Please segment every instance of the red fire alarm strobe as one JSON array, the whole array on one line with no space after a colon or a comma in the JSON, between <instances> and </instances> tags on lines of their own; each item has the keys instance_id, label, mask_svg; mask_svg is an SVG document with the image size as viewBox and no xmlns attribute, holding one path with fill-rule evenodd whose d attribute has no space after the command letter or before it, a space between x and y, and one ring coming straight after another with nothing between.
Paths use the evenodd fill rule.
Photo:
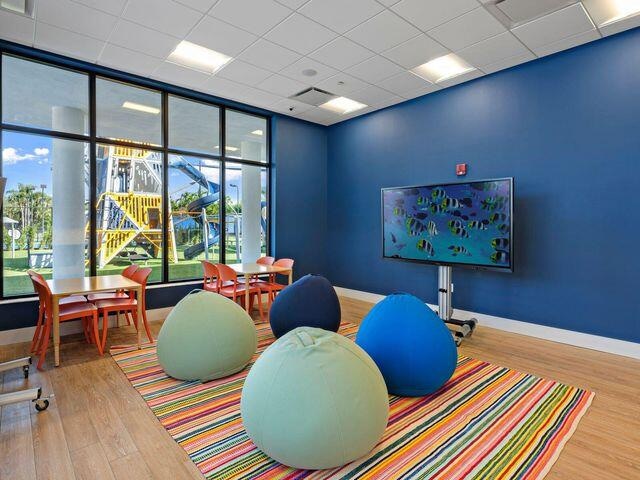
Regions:
<instances>
[{"instance_id":1,"label":"red fire alarm strobe","mask_svg":"<svg viewBox=\"0 0 640 480\"><path fill-rule=\"evenodd\" d=\"M458 176L462 176L466 175L467 171L467 164L463 164L457 164L456 167L456 175Z\"/></svg>"}]
</instances>

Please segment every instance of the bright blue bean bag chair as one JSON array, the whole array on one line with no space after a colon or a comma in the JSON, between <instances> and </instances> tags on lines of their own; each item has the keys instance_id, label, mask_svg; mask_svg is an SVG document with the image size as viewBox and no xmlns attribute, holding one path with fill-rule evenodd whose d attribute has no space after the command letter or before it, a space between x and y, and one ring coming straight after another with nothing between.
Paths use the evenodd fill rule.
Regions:
<instances>
[{"instance_id":1,"label":"bright blue bean bag chair","mask_svg":"<svg viewBox=\"0 0 640 480\"><path fill-rule=\"evenodd\" d=\"M321 276L309 274L301 278L281 291L277 296L272 304L269 315L271 328L275 337L279 338L288 332L298 327L315 327L330 331L337 332L340 324L341 316L340 304L335 290L327 279Z\"/></svg>"},{"instance_id":2,"label":"bright blue bean bag chair","mask_svg":"<svg viewBox=\"0 0 640 480\"><path fill-rule=\"evenodd\" d=\"M417 397L435 392L450 379L457 365L457 350L452 335L443 322L424 302L414 296L403 293L397 293L389 296L375 306L363 320L356 337L356 343L366 351L378 366L385 380L389 393L401 396Z\"/></svg>"}]
</instances>

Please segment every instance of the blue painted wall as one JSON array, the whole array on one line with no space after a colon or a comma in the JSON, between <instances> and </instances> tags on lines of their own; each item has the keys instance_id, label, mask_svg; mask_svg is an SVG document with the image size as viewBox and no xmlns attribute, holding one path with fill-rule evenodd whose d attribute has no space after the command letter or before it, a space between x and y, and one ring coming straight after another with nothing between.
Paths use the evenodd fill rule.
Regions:
<instances>
[{"instance_id":1,"label":"blue painted wall","mask_svg":"<svg viewBox=\"0 0 640 480\"><path fill-rule=\"evenodd\" d=\"M453 169L456 163L469 163L468 179L515 176L516 248L515 274L454 269L455 307L519 320L632 341L640 342L640 119L640 29L626 33L533 62L330 127L328 141L328 273L336 285L384 294L397 290L408 291L436 304L437 267L381 259L380 187L457 181Z\"/></svg>"}]
</instances>

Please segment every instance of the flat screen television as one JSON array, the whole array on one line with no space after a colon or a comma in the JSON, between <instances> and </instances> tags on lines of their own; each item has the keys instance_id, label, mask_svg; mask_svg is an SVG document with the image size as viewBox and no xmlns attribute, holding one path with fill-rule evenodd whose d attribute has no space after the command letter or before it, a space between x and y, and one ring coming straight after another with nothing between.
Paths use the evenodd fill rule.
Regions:
<instances>
[{"instance_id":1,"label":"flat screen television","mask_svg":"<svg viewBox=\"0 0 640 480\"><path fill-rule=\"evenodd\" d=\"M460 266L513 272L513 178L503 178L469 182L386 188L382 188L383 257L450 266Z\"/></svg>"}]
</instances>

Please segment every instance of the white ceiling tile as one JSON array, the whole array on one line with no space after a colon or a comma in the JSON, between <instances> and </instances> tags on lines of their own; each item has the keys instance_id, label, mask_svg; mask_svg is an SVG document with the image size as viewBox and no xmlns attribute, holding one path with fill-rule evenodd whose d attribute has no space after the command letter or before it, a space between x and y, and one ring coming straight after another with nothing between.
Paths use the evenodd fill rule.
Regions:
<instances>
[{"instance_id":1,"label":"white ceiling tile","mask_svg":"<svg viewBox=\"0 0 640 480\"><path fill-rule=\"evenodd\" d=\"M559 41L565 38L592 30L594 26L580 3L578 3L548 15L514 28L512 31L523 43L531 49Z\"/></svg>"},{"instance_id":2,"label":"white ceiling tile","mask_svg":"<svg viewBox=\"0 0 640 480\"><path fill-rule=\"evenodd\" d=\"M74 33L67 30L42 23L38 23L36 28L35 43L35 47L78 58L92 62L97 60L104 45L104 42L96 39Z\"/></svg>"},{"instance_id":3,"label":"white ceiling tile","mask_svg":"<svg viewBox=\"0 0 640 480\"><path fill-rule=\"evenodd\" d=\"M600 33L595 28L593 30L568 37L556 42L538 47L533 49L534 53L539 57L545 56L575 47L579 45L600 39L601 37Z\"/></svg>"},{"instance_id":4,"label":"white ceiling tile","mask_svg":"<svg viewBox=\"0 0 640 480\"><path fill-rule=\"evenodd\" d=\"M277 0L279 4L283 4L283 5L295 10L299 8L309 1L310 0Z\"/></svg>"},{"instance_id":5,"label":"white ceiling tile","mask_svg":"<svg viewBox=\"0 0 640 480\"><path fill-rule=\"evenodd\" d=\"M409 92L413 92L420 89L433 85L420 77L419 77L408 72L402 72L378 83L379 86L402 97Z\"/></svg>"},{"instance_id":6,"label":"white ceiling tile","mask_svg":"<svg viewBox=\"0 0 640 480\"><path fill-rule=\"evenodd\" d=\"M265 107L272 105L281 100L282 100L281 96L275 95L271 93L251 87L249 87L243 91L242 96L243 101L260 106Z\"/></svg>"},{"instance_id":7,"label":"white ceiling tile","mask_svg":"<svg viewBox=\"0 0 640 480\"><path fill-rule=\"evenodd\" d=\"M334 69L309 58L304 57L281 71L281 74L298 81L304 83L311 85L315 84L337 73L338 72ZM317 73L311 76L305 75L302 71L315 70Z\"/></svg>"},{"instance_id":8,"label":"white ceiling tile","mask_svg":"<svg viewBox=\"0 0 640 480\"><path fill-rule=\"evenodd\" d=\"M220 0L208 14L260 36L264 34L291 14L293 11L272 0Z\"/></svg>"},{"instance_id":9,"label":"white ceiling tile","mask_svg":"<svg viewBox=\"0 0 640 480\"><path fill-rule=\"evenodd\" d=\"M406 92L402 95L404 99L408 99L407 100L423 96L442 89L437 85L431 84L427 84L422 87L412 91Z\"/></svg>"},{"instance_id":10,"label":"white ceiling tile","mask_svg":"<svg viewBox=\"0 0 640 480\"><path fill-rule=\"evenodd\" d=\"M327 43L336 37L336 34L323 26L297 13L292 15L269 32L264 38L285 47L305 55Z\"/></svg>"},{"instance_id":11,"label":"white ceiling tile","mask_svg":"<svg viewBox=\"0 0 640 480\"><path fill-rule=\"evenodd\" d=\"M488 74L503 70L538 58L530 52L527 53L519 55L513 57L509 57L488 65L480 66L481 70Z\"/></svg>"},{"instance_id":12,"label":"white ceiling tile","mask_svg":"<svg viewBox=\"0 0 640 480\"><path fill-rule=\"evenodd\" d=\"M346 96L351 92L365 88L368 84L360 80L345 73L341 72L314 85L315 87L337 95Z\"/></svg>"},{"instance_id":13,"label":"white ceiling tile","mask_svg":"<svg viewBox=\"0 0 640 480\"><path fill-rule=\"evenodd\" d=\"M486 39L506 31L506 28L493 16L483 8L480 7L429 31L428 34L442 44L454 51L459 50Z\"/></svg>"},{"instance_id":14,"label":"white ceiling tile","mask_svg":"<svg viewBox=\"0 0 640 480\"><path fill-rule=\"evenodd\" d=\"M408 69L412 68L425 63L435 58L450 53L447 49L434 40L424 34L420 34L404 43L382 53L383 56Z\"/></svg>"},{"instance_id":15,"label":"white ceiling tile","mask_svg":"<svg viewBox=\"0 0 640 480\"><path fill-rule=\"evenodd\" d=\"M319 123L325 125L336 122L341 120L341 115L319 107L312 107L312 108L298 115L298 117L315 123Z\"/></svg>"},{"instance_id":16,"label":"white ceiling tile","mask_svg":"<svg viewBox=\"0 0 640 480\"><path fill-rule=\"evenodd\" d=\"M376 83L395 74L402 72L402 68L388 60L378 55L377 55L346 70L347 73L370 83Z\"/></svg>"},{"instance_id":17,"label":"white ceiling tile","mask_svg":"<svg viewBox=\"0 0 640 480\"><path fill-rule=\"evenodd\" d=\"M367 49L344 37L339 37L309 55L311 57L325 64L333 67L339 70L344 70L373 56L375 54Z\"/></svg>"},{"instance_id":18,"label":"white ceiling tile","mask_svg":"<svg viewBox=\"0 0 640 480\"><path fill-rule=\"evenodd\" d=\"M350 0L345 2L344 0L311 0L298 11L306 16L339 33L343 33L349 30L372 17L383 10L382 6L374 0Z\"/></svg>"},{"instance_id":19,"label":"white ceiling tile","mask_svg":"<svg viewBox=\"0 0 640 480\"><path fill-rule=\"evenodd\" d=\"M472 10L479 6L476 0L404 0L392 6L392 10L399 14L424 31L434 28L463 14Z\"/></svg>"},{"instance_id":20,"label":"white ceiling tile","mask_svg":"<svg viewBox=\"0 0 640 480\"><path fill-rule=\"evenodd\" d=\"M397 97L397 95L374 85L370 85L360 90L350 93L349 97L359 102L361 102L369 106L377 106L393 99Z\"/></svg>"},{"instance_id":21,"label":"white ceiling tile","mask_svg":"<svg viewBox=\"0 0 640 480\"><path fill-rule=\"evenodd\" d=\"M600 31L602 35L607 36L640 26L640 14L623 19L619 21L608 24L600 27Z\"/></svg>"},{"instance_id":22,"label":"white ceiling tile","mask_svg":"<svg viewBox=\"0 0 640 480\"><path fill-rule=\"evenodd\" d=\"M275 74L258 84L258 88L283 97L288 97L295 94L308 87L308 85L281 75Z\"/></svg>"},{"instance_id":23,"label":"white ceiling tile","mask_svg":"<svg viewBox=\"0 0 640 480\"><path fill-rule=\"evenodd\" d=\"M173 37L122 19L121 19L116 26L113 33L110 38L109 42L130 49L149 55L164 59L169 55L179 42L179 40Z\"/></svg>"},{"instance_id":24,"label":"white ceiling tile","mask_svg":"<svg viewBox=\"0 0 640 480\"><path fill-rule=\"evenodd\" d=\"M238 58L265 69L269 70L273 72L277 72L301 58L301 55L285 48L263 39L260 39L241 53Z\"/></svg>"},{"instance_id":25,"label":"white ceiling tile","mask_svg":"<svg viewBox=\"0 0 640 480\"><path fill-rule=\"evenodd\" d=\"M236 59L224 66L216 75L223 78L248 85L255 86L273 74L271 72L243 61Z\"/></svg>"},{"instance_id":26,"label":"white ceiling tile","mask_svg":"<svg viewBox=\"0 0 640 480\"><path fill-rule=\"evenodd\" d=\"M258 38L254 35L209 16L205 16L202 20L191 32L186 39L191 42L234 57L254 42Z\"/></svg>"},{"instance_id":27,"label":"white ceiling tile","mask_svg":"<svg viewBox=\"0 0 640 480\"><path fill-rule=\"evenodd\" d=\"M387 7L389 7L398 3L401 0L379 0L377 1Z\"/></svg>"},{"instance_id":28,"label":"white ceiling tile","mask_svg":"<svg viewBox=\"0 0 640 480\"><path fill-rule=\"evenodd\" d=\"M103 0L74 0L74 2L78 3L109 13L113 15L120 16L128 0L111 0L107 1ZM40 4L45 2L39 2L38 9L40 6Z\"/></svg>"},{"instance_id":29,"label":"white ceiling tile","mask_svg":"<svg viewBox=\"0 0 640 480\"><path fill-rule=\"evenodd\" d=\"M185 6L169 0L129 0L126 8L121 17L167 34L182 38L191 30L202 17L202 13Z\"/></svg>"},{"instance_id":30,"label":"white ceiling tile","mask_svg":"<svg viewBox=\"0 0 640 480\"><path fill-rule=\"evenodd\" d=\"M98 63L102 65L132 73L148 76L159 66L162 60L112 44L106 44L100 56Z\"/></svg>"},{"instance_id":31,"label":"white ceiling tile","mask_svg":"<svg viewBox=\"0 0 640 480\"><path fill-rule=\"evenodd\" d=\"M530 53L528 49L514 36L509 32L505 32L473 45L457 52L457 55L476 67L492 64L506 58L513 57Z\"/></svg>"},{"instance_id":32,"label":"white ceiling tile","mask_svg":"<svg viewBox=\"0 0 640 480\"><path fill-rule=\"evenodd\" d=\"M205 83L202 87L202 90L213 95L224 98L235 99L241 97L243 91L249 88L245 85L212 75Z\"/></svg>"},{"instance_id":33,"label":"white ceiling tile","mask_svg":"<svg viewBox=\"0 0 640 480\"><path fill-rule=\"evenodd\" d=\"M199 89L205 84L210 77L210 75L188 68L167 62L162 62L161 64L152 75L155 78L168 83L178 85Z\"/></svg>"},{"instance_id":34,"label":"white ceiling tile","mask_svg":"<svg viewBox=\"0 0 640 480\"><path fill-rule=\"evenodd\" d=\"M378 105L377 107L368 106L362 109L349 113L341 115L338 119L329 123L329 125L347 120L351 118L359 117L371 112L381 109L382 107ZM389 102L385 102L385 107L386 107ZM402 101L401 97L399 101ZM394 101L390 104L395 103Z\"/></svg>"},{"instance_id":35,"label":"white ceiling tile","mask_svg":"<svg viewBox=\"0 0 640 480\"><path fill-rule=\"evenodd\" d=\"M346 33L345 36L362 45L378 53L389 49L418 35L420 31L410 24L390 11L386 10Z\"/></svg>"},{"instance_id":36,"label":"white ceiling tile","mask_svg":"<svg viewBox=\"0 0 640 480\"><path fill-rule=\"evenodd\" d=\"M472 80L480 77L484 75L483 71L478 70L474 70L469 72L438 83L438 86L442 88L446 88Z\"/></svg>"},{"instance_id":37,"label":"white ceiling tile","mask_svg":"<svg viewBox=\"0 0 640 480\"><path fill-rule=\"evenodd\" d=\"M54 2L48 1L38 3L38 7L36 11L36 20L74 32L101 40L107 40L118 20L118 17L106 13L69 0L58 0Z\"/></svg>"},{"instance_id":38,"label":"white ceiling tile","mask_svg":"<svg viewBox=\"0 0 640 480\"><path fill-rule=\"evenodd\" d=\"M271 107L272 110L290 115L297 116L302 113L314 107L305 103L290 99L285 98L274 103Z\"/></svg>"},{"instance_id":39,"label":"white ceiling tile","mask_svg":"<svg viewBox=\"0 0 640 480\"><path fill-rule=\"evenodd\" d=\"M213 5L215 5L218 0L175 0L176 2L191 8L200 12L205 13L209 11Z\"/></svg>"},{"instance_id":40,"label":"white ceiling tile","mask_svg":"<svg viewBox=\"0 0 640 480\"><path fill-rule=\"evenodd\" d=\"M34 38L35 22L33 19L2 10L0 10L0 34L2 38L9 40L14 41L32 46Z\"/></svg>"}]
</instances>

